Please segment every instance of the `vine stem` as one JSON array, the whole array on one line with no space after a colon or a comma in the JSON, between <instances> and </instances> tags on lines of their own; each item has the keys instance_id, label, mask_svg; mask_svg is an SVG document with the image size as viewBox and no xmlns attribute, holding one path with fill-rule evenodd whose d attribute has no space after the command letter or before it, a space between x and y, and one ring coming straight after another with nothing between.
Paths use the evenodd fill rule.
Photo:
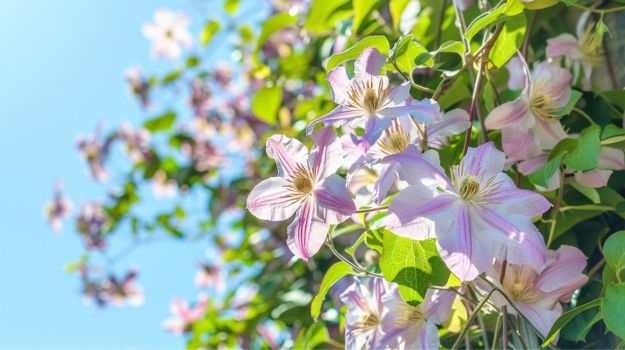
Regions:
<instances>
[{"instance_id":1,"label":"vine stem","mask_svg":"<svg viewBox=\"0 0 625 350\"><path fill-rule=\"evenodd\" d=\"M326 244L334 255L340 260L344 262L350 266L355 272L361 273L367 275L383 278L383 275L369 271L363 267L361 265L351 261L346 258L336 250L332 241L331 236L331 231L326 238Z\"/></svg>"},{"instance_id":2,"label":"vine stem","mask_svg":"<svg viewBox=\"0 0 625 350\"><path fill-rule=\"evenodd\" d=\"M401 69L397 66L395 58L391 59L393 65L397 71L405 80L410 82L412 87L419 91L431 94L435 93L434 92L434 90L418 84L414 82L411 76L408 76L408 74L400 70Z\"/></svg>"},{"instance_id":3,"label":"vine stem","mask_svg":"<svg viewBox=\"0 0 625 350\"><path fill-rule=\"evenodd\" d=\"M573 110L579 114L591 124L595 124L591 117L585 112L581 109L577 107L574 107Z\"/></svg>"},{"instance_id":4,"label":"vine stem","mask_svg":"<svg viewBox=\"0 0 625 350\"><path fill-rule=\"evenodd\" d=\"M378 207L368 208L356 210L354 213L365 213L377 211L385 210L389 208L389 206L382 206Z\"/></svg>"},{"instance_id":5,"label":"vine stem","mask_svg":"<svg viewBox=\"0 0 625 350\"><path fill-rule=\"evenodd\" d=\"M601 15L606 14L613 13L621 11L625 11L625 6L621 6L607 9L598 9L590 7L589 7L575 3L574 2L571 6L587 11L594 13L601 14Z\"/></svg>"},{"instance_id":6,"label":"vine stem","mask_svg":"<svg viewBox=\"0 0 625 350\"><path fill-rule=\"evenodd\" d=\"M457 349L471 325L474 320L481 309L488 301L491 295L494 293L495 289L492 289L482 300L477 306L471 313L467 320L467 322L451 348L452 350Z\"/></svg>"},{"instance_id":7,"label":"vine stem","mask_svg":"<svg viewBox=\"0 0 625 350\"><path fill-rule=\"evenodd\" d=\"M602 259L595 265L591 268L587 274L588 279L590 280L594 274L596 274L606 262L605 258L603 256Z\"/></svg>"},{"instance_id":8,"label":"vine stem","mask_svg":"<svg viewBox=\"0 0 625 350\"><path fill-rule=\"evenodd\" d=\"M603 36L602 41L603 50L607 68L610 76L613 89L618 89L618 82L616 78L615 72L612 61L609 47L606 40L605 36Z\"/></svg>"},{"instance_id":9,"label":"vine stem","mask_svg":"<svg viewBox=\"0 0 625 350\"><path fill-rule=\"evenodd\" d=\"M546 245L547 248L549 248L554 238L557 224L557 218L560 210L564 189L565 175L563 169L560 169L560 184L557 199L554 208L548 239Z\"/></svg>"},{"instance_id":10,"label":"vine stem","mask_svg":"<svg viewBox=\"0 0 625 350\"><path fill-rule=\"evenodd\" d=\"M527 57L529 49L529 43L530 43L534 28L537 21L539 11L538 10L533 12L532 18L529 26L527 29L526 35L523 43L522 50L522 55L527 61Z\"/></svg>"}]
</instances>

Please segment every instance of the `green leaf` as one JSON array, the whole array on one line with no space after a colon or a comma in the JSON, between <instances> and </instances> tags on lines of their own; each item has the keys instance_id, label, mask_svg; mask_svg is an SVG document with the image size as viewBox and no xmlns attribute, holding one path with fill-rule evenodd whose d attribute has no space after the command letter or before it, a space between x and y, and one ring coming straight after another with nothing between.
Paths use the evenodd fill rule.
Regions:
<instances>
[{"instance_id":1,"label":"green leaf","mask_svg":"<svg viewBox=\"0 0 625 350\"><path fill-rule=\"evenodd\" d=\"M200 41L201 45L206 46L209 44L214 35L218 32L221 27L220 23L215 20L211 20L206 23L200 34Z\"/></svg>"},{"instance_id":2,"label":"green leaf","mask_svg":"<svg viewBox=\"0 0 625 350\"><path fill-rule=\"evenodd\" d=\"M602 141L601 142L602 145L607 145L621 142L625 141L625 129L620 128L613 124L608 124L603 128L601 136Z\"/></svg>"},{"instance_id":3,"label":"green leaf","mask_svg":"<svg viewBox=\"0 0 625 350\"><path fill-rule=\"evenodd\" d=\"M503 67L508 61L512 57L518 52L523 42L525 36L527 21L525 15L517 15L506 20L506 21L500 34L489 53L489 57L492 63L497 67Z\"/></svg>"},{"instance_id":4,"label":"green leaf","mask_svg":"<svg viewBox=\"0 0 625 350\"><path fill-rule=\"evenodd\" d=\"M449 272L445 264L438 254L435 241L431 239L418 241L398 236L389 231L385 230L383 236L383 249L380 260L380 267L385 279L398 284L400 294L405 301L412 305L418 305L423 299L429 285L444 285L449 277Z\"/></svg>"},{"instance_id":5,"label":"green leaf","mask_svg":"<svg viewBox=\"0 0 625 350\"><path fill-rule=\"evenodd\" d=\"M163 114L152 119L147 120L143 125L145 129L149 130L151 132L157 132L169 130L173 127L176 117L176 113L172 112L167 112Z\"/></svg>"},{"instance_id":6,"label":"green leaf","mask_svg":"<svg viewBox=\"0 0 625 350\"><path fill-rule=\"evenodd\" d=\"M352 0L352 2L354 17L352 25L352 33L359 33L360 28L362 24L367 17L372 11L374 9L380 5L381 1L379 0Z\"/></svg>"},{"instance_id":7,"label":"green leaf","mask_svg":"<svg viewBox=\"0 0 625 350\"><path fill-rule=\"evenodd\" d=\"M440 53L455 53L461 56L462 58L464 55L464 49L465 51L464 44L460 41L450 41L443 43L437 50L432 53L436 55Z\"/></svg>"},{"instance_id":8,"label":"green leaf","mask_svg":"<svg viewBox=\"0 0 625 350\"><path fill-rule=\"evenodd\" d=\"M278 116L278 111L282 102L282 88L278 86L267 87L267 86L257 90L252 99L252 112L260 119L271 125L276 123Z\"/></svg>"},{"instance_id":9,"label":"green leaf","mask_svg":"<svg viewBox=\"0 0 625 350\"><path fill-rule=\"evenodd\" d=\"M330 337L329 333L326 326L323 322L317 322L312 324L307 328L303 328L300 332L292 348L295 349L309 350L317 348L321 344L326 342Z\"/></svg>"},{"instance_id":10,"label":"green leaf","mask_svg":"<svg viewBox=\"0 0 625 350\"><path fill-rule=\"evenodd\" d=\"M375 250L379 253L381 254L383 249L383 241L384 231L387 231L383 229L377 229L375 230L371 230L366 232L365 241L366 245L370 248Z\"/></svg>"},{"instance_id":11,"label":"green leaf","mask_svg":"<svg viewBox=\"0 0 625 350\"><path fill-rule=\"evenodd\" d=\"M597 299L583 305L579 306L564 313L558 318L551 328L544 341L541 347L544 347L551 343L555 338L558 332L570 321L579 314L584 311L592 308L601 305L601 299Z\"/></svg>"},{"instance_id":12,"label":"green leaf","mask_svg":"<svg viewBox=\"0 0 625 350\"><path fill-rule=\"evenodd\" d=\"M515 16L523 12L524 8L523 4L518 0L505 0L507 1L502 1L496 6L490 10L481 14L470 23L464 34L465 38L470 41L480 30L494 23L505 16Z\"/></svg>"},{"instance_id":13,"label":"green leaf","mask_svg":"<svg viewBox=\"0 0 625 350\"><path fill-rule=\"evenodd\" d=\"M233 15L238 10L239 4L239 0L225 0L224 5L223 4L224 9L228 14Z\"/></svg>"},{"instance_id":14,"label":"green leaf","mask_svg":"<svg viewBox=\"0 0 625 350\"><path fill-rule=\"evenodd\" d=\"M611 235L605 242L603 248L603 254L607 263L616 271L617 275L621 269L625 268L625 231L618 231Z\"/></svg>"},{"instance_id":15,"label":"green leaf","mask_svg":"<svg viewBox=\"0 0 625 350\"><path fill-rule=\"evenodd\" d=\"M566 105L554 114L554 115L558 117L562 117L570 114L573 109L583 94L579 91L572 89L571 88L570 94L570 98Z\"/></svg>"},{"instance_id":16,"label":"green leaf","mask_svg":"<svg viewBox=\"0 0 625 350\"><path fill-rule=\"evenodd\" d=\"M366 232L363 232L356 241L351 247L345 249L345 252L353 257L355 255L356 251L361 244L365 241L366 237Z\"/></svg>"},{"instance_id":17,"label":"green leaf","mask_svg":"<svg viewBox=\"0 0 625 350\"><path fill-rule=\"evenodd\" d=\"M616 334L620 337L625 339L625 322L623 322L625 313L625 283L619 284L612 284L607 287L601 303L601 308L604 321L608 329Z\"/></svg>"},{"instance_id":18,"label":"green leaf","mask_svg":"<svg viewBox=\"0 0 625 350\"><path fill-rule=\"evenodd\" d=\"M337 23L353 16L351 0L335 0L331 1L325 0L313 0L311 6L304 24L304 28L316 34L319 34L327 30L334 29Z\"/></svg>"},{"instance_id":19,"label":"green leaf","mask_svg":"<svg viewBox=\"0 0 625 350\"><path fill-rule=\"evenodd\" d=\"M537 170L533 173L529 175L529 181L534 185L542 187L547 188L551 179L559 168L563 158L565 154L559 154L550 160Z\"/></svg>"},{"instance_id":20,"label":"green leaf","mask_svg":"<svg viewBox=\"0 0 625 350\"><path fill-rule=\"evenodd\" d=\"M591 125L591 126L583 130L580 135L578 147L570 152L564 160L564 164L569 168L573 170L585 171L596 168L598 164L598 159L601 147L600 142L600 134L601 130L598 125Z\"/></svg>"},{"instance_id":21,"label":"green leaf","mask_svg":"<svg viewBox=\"0 0 625 350\"><path fill-rule=\"evenodd\" d=\"M256 51L258 51L271 35L280 30L286 27L294 25L297 21L297 17L293 16L286 12L282 12L275 15L264 21L261 30L260 34L257 41Z\"/></svg>"},{"instance_id":22,"label":"green leaf","mask_svg":"<svg viewBox=\"0 0 625 350\"><path fill-rule=\"evenodd\" d=\"M390 0L389 4L389 8L391 15L393 23L393 28L396 32L398 30L401 16L410 0Z\"/></svg>"},{"instance_id":23,"label":"green leaf","mask_svg":"<svg viewBox=\"0 0 625 350\"><path fill-rule=\"evenodd\" d=\"M424 54L429 54L426 48L422 45L414 40L411 34L403 37L397 41L391 52L391 56L393 56L397 66L400 71L412 74L412 72L417 66L415 59ZM422 65L430 67L434 64L430 54L430 57L426 57Z\"/></svg>"},{"instance_id":24,"label":"green leaf","mask_svg":"<svg viewBox=\"0 0 625 350\"><path fill-rule=\"evenodd\" d=\"M576 181L575 179L571 177L567 180L569 184L571 184L575 189L581 193L595 204L600 204L600 197L598 191L594 188L588 187L581 184Z\"/></svg>"},{"instance_id":25,"label":"green leaf","mask_svg":"<svg viewBox=\"0 0 625 350\"><path fill-rule=\"evenodd\" d=\"M346 50L340 53L333 55L327 60L326 71L329 71L345 61L356 59L366 48L374 47L381 53L388 56L390 48L389 42L385 36L377 35L379 36L369 36L363 39Z\"/></svg>"},{"instance_id":26,"label":"green leaf","mask_svg":"<svg viewBox=\"0 0 625 350\"><path fill-rule=\"evenodd\" d=\"M332 265L328 270L322 280L318 294L314 297L311 303L311 315L316 322L320 314L323 301L327 293L332 286L338 281L342 278L348 275L353 275L355 274L352 269L347 263L341 261Z\"/></svg>"}]
</instances>

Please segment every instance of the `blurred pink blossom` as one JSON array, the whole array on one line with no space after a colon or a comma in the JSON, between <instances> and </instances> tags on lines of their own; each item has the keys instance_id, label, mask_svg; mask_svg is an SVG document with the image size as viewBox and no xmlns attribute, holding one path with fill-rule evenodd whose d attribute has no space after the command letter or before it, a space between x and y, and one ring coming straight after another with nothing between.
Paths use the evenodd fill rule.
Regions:
<instances>
[{"instance_id":1,"label":"blurred pink blossom","mask_svg":"<svg viewBox=\"0 0 625 350\"><path fill-rule=\"evenodd\" d=\"M145 37L152 41L152 54L156 57L164 56L171 60L176 60L181 56L182 47L191 47L193 42L191 33L188 30L190 20L188 16L181 12L174 12L168 9L163 8L156 11L153 18L153 22L145 23L142 28L143 33Z\"/></svg>"},{"instance_id":2,"label":"blurred pink blossom","mask_svg":"<svg viewBox=\"0 0 625 350\"><path fill-rule=\"evenodd\" d=\"M166 330L174 333L181 334L190 330L190 326L195 322L201 319L206 311L208 301L206 295L201 295L195 306L190 306L184 299L176 298L170 303L170 309L172 316L164 321L163 320L162 327Z\"/></svg>"}]
</instances>

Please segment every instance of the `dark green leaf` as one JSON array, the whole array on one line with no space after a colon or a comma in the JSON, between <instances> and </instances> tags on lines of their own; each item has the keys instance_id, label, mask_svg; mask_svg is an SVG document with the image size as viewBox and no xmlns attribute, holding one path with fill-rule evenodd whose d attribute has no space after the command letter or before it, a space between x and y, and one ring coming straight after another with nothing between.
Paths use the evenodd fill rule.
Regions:
<instances>
[{"instance_id":1,"label":"dark green leaf","mask_svg":"<svg viewBox=\"0 0 625 350\"><path fill-rule=\"evenodd\" d=\"M592 125L582 131L580 135L578 147L570 152L564 160L564 164L569 168L573 170L585 171L593 169L597 167L600 150L600 134L601 130L598 125Z\"/></svg>"},{"instance_id":2,"label":"dark green leaf","mask_svg":"<svg viewBox=\"0 0 625 350\"><path fill-rule=\"evenodd\" d=\"M619 284L612 284L607 287L601 303L601 308L604 321L608 329L616 334L620 337L625 339L625 324L624 320L625 310L625 283Z\"/></svg>"},{"instance_id":3,"label":"dark green leaf","mask_svg":"<svg viewBox=\"0 0 625 350\"><path fill-rule=\"evenodd\" d=\"M597 299L583 305L579 306L564 313L558 318L551 328L544 341L541 347L544 347L551 343L555 338L557 334L562 328L566 324L577 315L584 311L594 307L598 307L601 303L601 299Z\"/></svg>"},{"instance_id":4,"label":"dark green leaf","mask_svg":"<svg viewBox=\"0 0 625 350\"><path fill-rule=\"evenodd\" d=\"M612 234L605 242L603 248L603 253L607 263L618 273L621 269L625 268L625 231L619 231Z\"/></svg>"}]
</instances>

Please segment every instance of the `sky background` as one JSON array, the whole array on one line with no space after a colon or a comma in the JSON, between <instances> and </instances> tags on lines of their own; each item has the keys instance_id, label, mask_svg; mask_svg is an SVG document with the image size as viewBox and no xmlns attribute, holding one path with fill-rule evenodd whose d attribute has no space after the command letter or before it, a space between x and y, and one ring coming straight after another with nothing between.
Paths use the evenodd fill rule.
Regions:
<instances>
[{"instance_id":1,"label":"sky background","mask_svg":"<svg viewBox=\"0 0 625 350\"><path fill-rule=\"evenodd\" d=\"M168 304L175 295L193 300L199 291L193 285L196 262L205 253L202 244L168 242L152 244L133 253L131 259L122 262L122 269L129 267L124 263L135 262L140 270L140 282L146 291L146 302L141 308L108 308L100 310L83 302L80 296L80 285L77 276L63 273L64 266L80 257L82 246L71 226L58 236L50 230L42 216L42 206L51 198L55 180L62 175L66 191L72 197L75 210L85 198L103 198L105 187L93 182L75 150L77 134L91 132L99 121L104 121L108 127L118 126L124 120L139 122L148 117L127 91L122 71L131 65L142 64L147 72L163 71L168 65L149 56L149 42L142 36L140 28L160 6L185 11L191 15L195 34L204 19L214 16L200 0L129 1L125 0L88 1L80 0L3 0L0 12L0 143L0 293L0 348L182 348L185 340L161 330L160 322L169 315ZM213 5L222 1L204 0ZM229 52L217 54L227 58Z\"/></svg>"}]
</instances>

